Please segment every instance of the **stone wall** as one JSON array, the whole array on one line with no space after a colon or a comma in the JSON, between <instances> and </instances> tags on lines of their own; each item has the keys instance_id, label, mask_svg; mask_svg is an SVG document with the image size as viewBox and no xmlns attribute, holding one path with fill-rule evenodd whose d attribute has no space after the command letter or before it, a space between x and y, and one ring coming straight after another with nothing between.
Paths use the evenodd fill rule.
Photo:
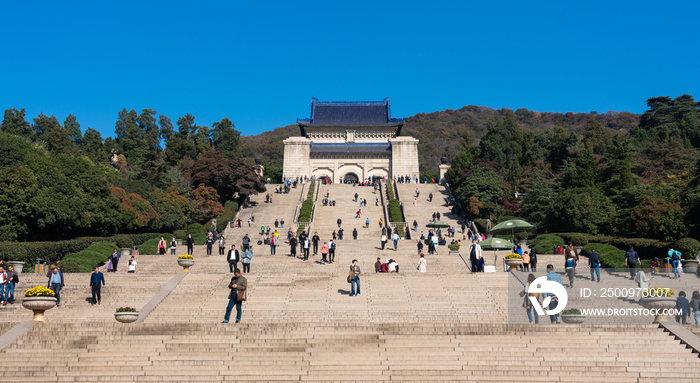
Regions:
<instances>
[{"instance_id":1,"label":"stone wall","mask_svg":"<svg viewBox=\"0 0 700 383\"><path fill-rule=\"evenodd\" d=\"M283 141L284 145L284 154L283 177L286 178L293 178L306 176L310 176L310 170L311 166L310 161L310 150L312 141L304 137L291 137Z\"/></svg>"},{"instance_id":2,"label":"stone wall","mask_svg":"<svg viewBox=\"0 0 700 383\"><path fill-rule=\"evenodd\" d=\"M390 140L392 152L391 171L391 176L409 176L411 177L419 175L418 144L419 140L412 137L398 137Z\"/></svg>"}]
</instances>

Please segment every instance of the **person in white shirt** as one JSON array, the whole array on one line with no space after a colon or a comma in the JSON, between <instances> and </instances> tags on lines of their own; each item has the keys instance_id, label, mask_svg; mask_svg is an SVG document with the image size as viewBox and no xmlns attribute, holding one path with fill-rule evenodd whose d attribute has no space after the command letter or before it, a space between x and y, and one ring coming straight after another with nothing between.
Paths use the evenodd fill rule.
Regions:
<instances>
[{"instance_id":1,"label":"person in white shirt","mask_svg":"<svg viewBox=\"0 0 700 383\"><path fill-rule=\"evenodd\" d=\"M653 277L649 278L647 276L644 270L645 269L640 269L640 270L635 276L635 283L636 281L641 289L645 289L649 288L649 281L654 278Z\"/></svg>"},{"instance_id":2,"label":"person in white shirt","mask_svg":"<svg viewBox=\"0 0 700 383\"><path fill-rule=\"evenodd\" d=\"M388 272L391 273L397 273L398 271L398 265L395 260L391 259L388 262Z\"/></svg>"},{"instance_id":3,"label":"person in white shirt","mask_svg":"<svg viewBox=\"0 0 700 383\"><path fill-rule=\"evenodd\" d=\"M427 262L425 258L424 259L424 254L420 254L419 264L418 265L417 270L422 273L425 273L427 270Z\"/></svg>"},{"instance_id":4,"label":"person in white shirt","mask_svg":"<svg viewBox=\"0 0 700 383\"><path fill-rule=\"evenodd\" d=\"M132 256L130 260L128 262L126 271L128 272L126 273L136 273L138 269L137 264L134 257Z\"/></svg>"}]
</instances>

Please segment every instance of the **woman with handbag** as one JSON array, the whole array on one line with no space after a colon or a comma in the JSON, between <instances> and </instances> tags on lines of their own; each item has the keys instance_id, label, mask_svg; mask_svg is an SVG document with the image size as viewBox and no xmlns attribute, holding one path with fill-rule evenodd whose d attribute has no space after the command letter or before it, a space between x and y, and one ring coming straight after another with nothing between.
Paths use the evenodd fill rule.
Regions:
<instances>
[{"instance_id":1,"label":"woman with handbag","mask_svg":"<svg viewBox=\"0 0 700 383\"><path fill-rule=\"evenodd\" d=\"M162 236L158 244L159 255L165 255L166 247L166 242L163 237Z\"/></svg>"},{"instance_id":2,"label":"woman with handbag","mask_svg":"<svg viewBox=\"0 0 700 383\"><path fill-rule=\"evenodd\" d=\"M528 297L535 297L539 303L539 293L534 293L528 294L529 287L531 283L535 281L535 277L534 274L529 274L527 282L523 291L521 291L520 296L525 298L523 302L522 307L526 309L527 314L530 324L533 320L532 315L533 310L534 312L534 316L535 324L539 324L539 316L537 312L534 308L532 303Z\"/></svg>"}]
</instances>

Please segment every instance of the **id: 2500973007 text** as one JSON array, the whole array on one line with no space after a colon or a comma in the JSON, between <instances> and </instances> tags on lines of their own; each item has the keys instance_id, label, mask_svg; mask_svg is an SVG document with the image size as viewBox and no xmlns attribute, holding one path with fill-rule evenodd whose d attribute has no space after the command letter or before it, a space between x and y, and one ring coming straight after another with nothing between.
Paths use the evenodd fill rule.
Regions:
<instances>
[{"instance_id":1,"label":"id: 2500973007 text","mask_svg":"<svg viewBox=\"0 0 700 383\"><path fill-rule=\"evenodd\" d=\"M580 297L585 298L593 297L606 298L642 298L665 297L670 296L668 288L647 289L637 288L604 288L600 289L580 288Z\"/></svg>"}]
</instances>

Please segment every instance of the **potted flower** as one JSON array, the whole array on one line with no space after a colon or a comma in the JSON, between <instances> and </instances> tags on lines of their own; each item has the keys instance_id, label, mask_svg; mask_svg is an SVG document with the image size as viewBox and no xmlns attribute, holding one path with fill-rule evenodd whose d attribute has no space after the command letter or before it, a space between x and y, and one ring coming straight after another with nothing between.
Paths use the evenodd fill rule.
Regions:
<instances>
[{"instance_id":1,"label":"potted flower","mask_svg":"<svg viewBox=\"0 0 700 383\"><path fill-rule=\"evenodd\" d=\"M519 254L515 253L511 253L506 255L505 260L506 265L510 266L510 271L515 271L517 267L523 263L522 258Z\"/></svg>"},{"instance_id":2,"label":"potted flower","mask_svg":"<svg viewBox=\"0 0 700 383\"><path fill-rule=\"evenodd\" d=\"M693 238L683 238L675 242L674 249L682 253L682 258L681 262L684 273L693 274L697 273L698 266L698 262L697 255L700 250L700 241Z\"/></svg>"},{"instance_id":3,"label":"potted flower","mask_svg":"<svg viewBox=\"0 0 700 383\"><path fill-rule=\"evenodd\" d=\"M183 267L183 272L187 272L189 271L189 267L193 266L195 262L192 256L187 254L185 254L179 256L177 261L180 266Z\"/></svg>"},{"instance_id":4,"label":"potted flower","mask_svg":"<svg viewBox=\"0 0 700 383\"><path fill-rule=\"evenodd\" d=\"M655 287L642 290L642 297L640 300L640 304L646 309L658 310L658 314L653 323L662 322L667 322L666 317L663 313L665 309L672 309L676 307L676 303L675 292L671 289L668 288Z\"/></svg>"},{"instance_id":5,"label":"potted flower","mask_svg":"<svg viewBox=\"0 0 700 383\"><path fill-rule=\"evenodd\" d=\"M41 286L37 286L25 292L22 302L23 307L33 311L34 313L33 321L45 322L44 312L56 306L56 301L55 294L51 289Z\"/></svg>"},{"instance_id":6,"label":"potted flower","mask_svg":"<svg viewBox=\"0 0 700 383\"><path fill-rule=\"evenodd\" d=\"M586 317L582 313L580 309L576 308L570 308L572 309L567 309L562 312L561 318L564 323L571 324L581 324L585 321Z\"/></svg>"},{"instance_id":7,"label":"potted flower","mask_svg":"<svg viewBox=\"0 0 700 383\"><path fill-rule=\"evenodd\" d=\"M115 314L115 318L118 322L125 323L131 323L136 321L139 317L139 312L135 308L127 307L121 307L116 310Z\"/></svg>"},{"instance_id":8,"label":"potted flower","mask_svg":"<svg viewBox=\"0 0 700 383\"><path fill-rule=\"evenodd\" d=\"M448 244L449 254L459 254L459 250L461 246L461 245L456 243L454 244Z\"/></svg>"}]
</instances>

